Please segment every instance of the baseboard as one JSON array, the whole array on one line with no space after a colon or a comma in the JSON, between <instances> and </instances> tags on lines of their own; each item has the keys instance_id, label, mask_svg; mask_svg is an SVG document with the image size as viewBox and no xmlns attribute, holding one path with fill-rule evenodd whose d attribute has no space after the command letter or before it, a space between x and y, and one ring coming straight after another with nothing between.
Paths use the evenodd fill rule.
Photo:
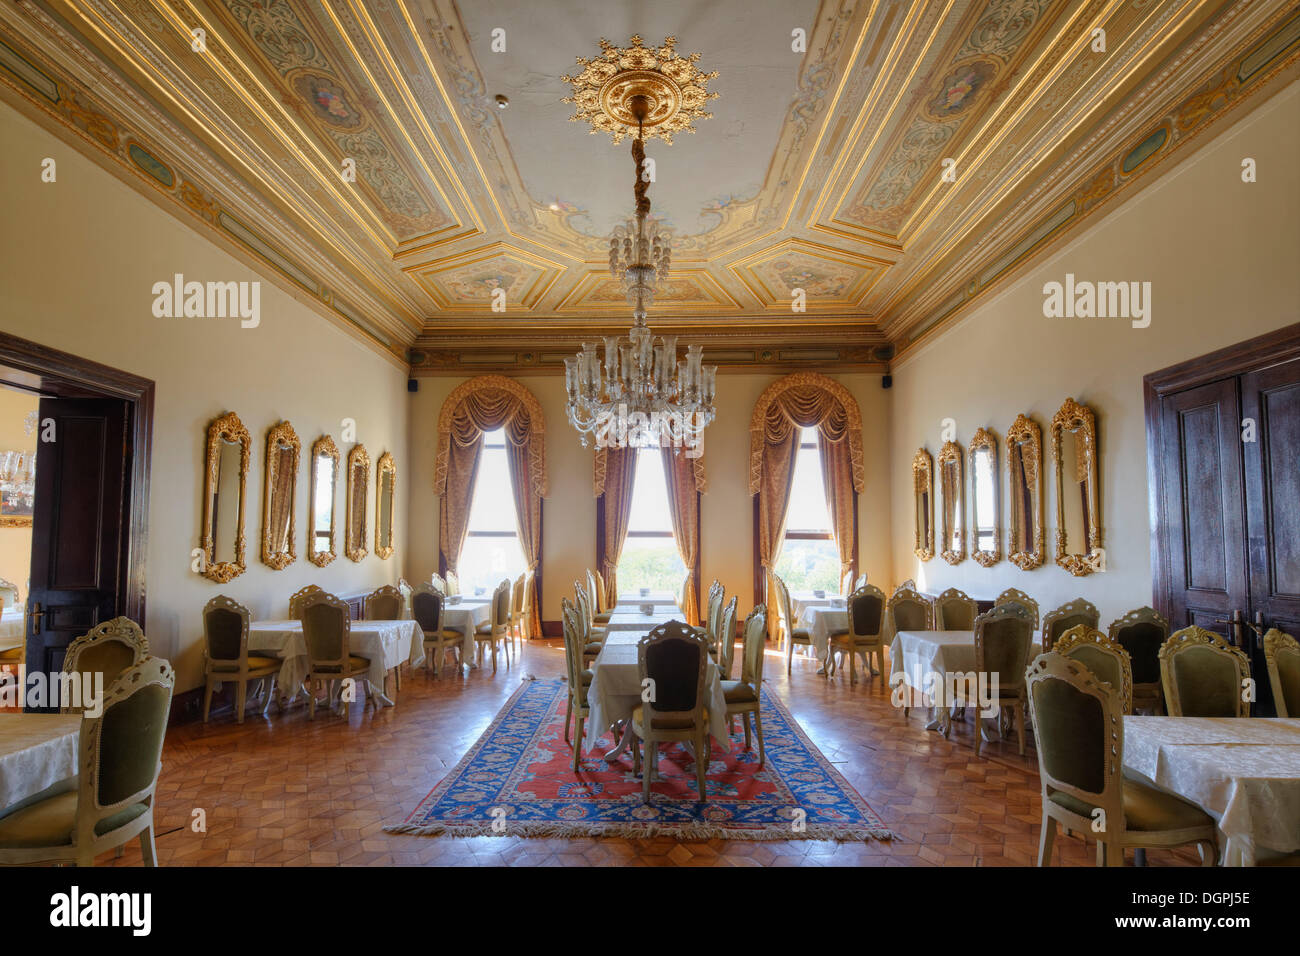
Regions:
<instances>
[{"instance_id":1,"label":"baseboard","mask_svg":"<svg viewBox=\"0 0 1300 956\"><path fill-rule=\"evenodd\" d=\"M542 636L548 638L557 638L563 636L563 630L561 620L550 621L542 620Z\"/></svg>"}]
</instances>

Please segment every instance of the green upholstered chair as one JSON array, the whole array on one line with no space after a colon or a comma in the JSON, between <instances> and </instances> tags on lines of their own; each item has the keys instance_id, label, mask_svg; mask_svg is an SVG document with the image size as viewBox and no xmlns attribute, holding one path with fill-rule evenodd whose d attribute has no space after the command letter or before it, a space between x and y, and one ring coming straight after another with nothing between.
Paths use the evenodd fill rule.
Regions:
<instances>
[{"instance_id":1,"label":"green upholstered chair","mask_svg":"<svg viewBox=\"0 0 1300 956\"><path fill-rule=\"evenodd\" d=\"M776 590L780 611L780 635L783 639L787 668L787 675L791 674L794 646L812 646L811 633L805 628L797 627L794 618L788 589L782 579L774 573L771 575L772 587Z\"/></svg>"},{"instance_id":2,"label":"green upholstered chair","mask_svg":"<svg viewBox=\"0 0 1300 956\"><path fill-rule=\"evenodd\" d=\"M402 600L401 593L398 589L388 585L383 585L364 597L364 615L366 620L380 620L385 621L400 620L402 616Z\"/></svg>"},{"instance_id":3,"label":"green upholstered chair","mask_svg":"<svg viewBox=\"0 0 1300 956\"><path fill-rule=\"evenodd\" d=\"M145 866L155 865L153 803L174 681L173 670L167 661L147 656L121 673L105 691L101 716L82 718L78 747L80 774L64 788L53 788L0 818L0 865L19 865L46 862L92 866L97 855L138 837Z\"/></svg>"},{"instance_id":4,"label":"green upholstered chair","mask_svg":"<svg viewBox=\"0 0 1300 956\"><path fill-rule=\"evenodd\" d=\"M1033 627L1029 612L1017 602L1007 602L979 616L975 619L974 642L977 675L986 675L990 690L996 687L997 699L989 702L998 707L1000 723L1002 707L1011 707L1016 724L1020 756L1025 753L1025 721L1027 697L1025 671L1030 659L1033 642ZM976 757L980 753L982 742L980 714L976 714L973 744Z\"/></svg>"},{"instance_id":5,"label":"green upholstered chair","mask_svg":"<svg viewBox=\"0 0 1300 956\"><path fill-rule=\"evenodd\" d=\"M1099 679L1107 683L1120 694L1123 714L1131 714L1133 697L1131 664L1127 651L1115 641L1095 628L1079 624L1061 634L1053 649L1064 657L1080 661Z\"/></svg>"},{"instance_id":6,"label":"green upholstered chair","mask_svg":"<svg viewBox=\"0 0 1300 956\"><path fill-rule=\"evenodd\" d=\"M1093 836L1098 840L1097 865L1122 866L1124 848L1165 848L1198 843L1204 865L1213 865L1216 858L1216 824L1208 814L1194 805L1123 774L1123 710L1120 692L1098 678L1082 661L1051 652L1037 656L1026 672L1030 710L1036 731L1042 798L1042 818L1038 866L1050 865L1058 823L1086 838Z\"/></svg>"},{"instance_id":7,"label":"green upholstered chair","mask_svg":"<svg viewBox=\"0 0 1300 956\"><path fill-rule=\"evenodd\" d=\"M1170 630L1167 620L1151 607L1145 606L1126 613L1111 623L1108 630L1109 636L1124 648L1130 656L1133 684L1133 712L1149 711L1156 715L1164 714L1164 697L1160 671L1159 650L1168 638Z\"/></svg>"},{"instance_id":8,"label":"green upholstered chair","mask_svg":"<svg viewBox=\"0 0 1300 956\"><path fill-rule=\"evenodd\" d=\"M583 654L583 636L585 631L580 609L565 596L562 600L562 623L565 650L568 698L565 727L565 739L572 742L572 770L577 773L584 733L585 722L590 713L588 691L593 678L593 671L588 667ZM570 731L571 720L574 728L571 738Z\"/></svg>"},{"instance_id":9,"label":"green upholstered chair","mask_svg":"<svg viewBox=\"0 0 1300 956\"><path fill-rule=\"evenodd\" d=\"M1249 662L1243 651L1230 645L1219 635L1197 626L1192 626L1176 632L1160 647L1159 656L1165 703L1169 716L1206 717L1245 717L1249 715L1249 701L1243 699L1243 681L1250 676Z\"/></svg>"},{"instance_id":10,"label":"green upholstered chair","mask_svg":"<svg viewBox=\"0 0 1300 956\"><path fill-rule=\"evenodd\" d=\"M422 582L412 590L411 606L413 618L422 629L426 671L432 666L435 676L439 676L442 663L448 651L455 651L458 673L462 662L463 635L460 631L444 628L445 595L430 582Z\"/></svg>"},{"instance_id":11,"label":"green upholstered chair","mask_svg":"<svg viewBox=\"0 0 1300 956\"><path fill-rule=\"evenodd\" d=\"M307 679L310 688L317 679L326 683L332 704L334 685L350 679L358 686L363 685L369 691L369 659L351 654L350 639L350 612L347 604L331 594L322 591L308 597L302 610L302 624L308 659ZM317 702L313 688L309 696L309 719L314 719ZM350 713L350 694L343 696L343 712L345 719Z\"/></svg>"},{"instance_id":12,"label":"green upholstered chair","mask_svg":"<svg viewBox=\"0 0 1300 956\"><path fill-rule=\"evenodd\" d=\"M892 627L892 635L903 631L921 631L934 629L934 607L928 599L913 588L905 585L898 587L888 601L886 612Z\"/></svg>"},{"instance_id":13,"label":"green upholstered chair","mask_svg":"<svg viewBox=\"0 0 1300 956\"><path fill-rule=\"evenodd\" d=\"M683 622L669 621L655 627L638 642L638 666L641 686L653 688L650 699L635 708L632 715L634 772L643 774L643 799L649 804L651 781L657 765L658 744L672 741L689 742L694 745L698 798L701 803L706 800L706 771L710 760L709 721L705 692L709 660L707 639ZM645 745L645 764L642 768L641 742Z\"/></svg>"},{"instance_id":14,"label":"green upholstered chair","mask_svg":"<svg viewBox=\"0 0 1300 956\"><path fill-rule=\"evenodd\" d=\"M711 653L715 659L722 679L730 679L735 649L736 623L738 614L737 597L733 596L723 608L720 617L716 641L711 648Z\"/></svg>"},{"instance_id":15,"label":"green upholstered chair","mask_svg":"<svg viewBox=\"0 0 1300 956\"><path fill-rule=\"evenodd\" d=\"M203 623L205 643L205 682L203 717L205 724L209 720L211 701L216 685L229 682L235 685L235 712L237 723L244 723L248 682L255 680L262 683L263 704L262 713L266 713L274 696L274 685L282 665L280 658L267 655L248 654L249 610L223 594L219 595L208 601L203 610Z\"/></svg>"},{"instance_id":16,"label":"green upholstered chair","mask_svg":"<svg viewBox=\"0 0 1300 956\"><path fill-rule=\"evenodd\" d=\"M995 601L995 607L1010 602L1020 603L1030 614L1034 631L1039 628L1039 608L1038 603L1024 592L1016 588L1008 588L1001 593Z\"/></svg>"},{"instance_id":17,"label":"green upholstered chair","mask_svg":"<svg viewBox=\"0 0 1300 956\"><path fill-rule=\"evenodd\" d=\"M757 737L759 752L759 768L763 767L765 760L760 711L761 691L766 643L766 607L760 604L755 607L745 621L743 627L741 676L739 680L723 679L722 687L729 727L734 716L740 715L745 731L745 746L747 750L751 748L751 714L753 722L753 732ZM733 596L732 605L737 600Z\"/></svg>"},{"instance_id":18,"label":"green upholstered chair","mask_svg":"<svg viewBox=\"0 0 1300 956\"><path fill-rule=\"evenodd\" d=\"M583 585L575 581L575 594L574 607L579 613L582 630L582 651L584 659L591 661L597 656L602 648L606 631L595 627L590 614L590 596Z\"/></svg>"},{"instance_id":19,"label":"green upholstered chair","mask_svg":"<svg viewBox=\"0 0 1300 956\"><path fill-rule=\"evenodd\" d=\"M120 674L148 656L149 644L139 625L125 616L102 622L70 643L66 650L61 670L68 674L85 674L103 673L103 687L109 687ZM68 713L84 709L65 706L63 712Z\"/></svg>"},{"instance_id":20,"label":"green upholstered chair","mask_svg":"<svg viewBox=\"0 0 1300 956\"><path fill-rule=\"evenodd\" d=\"M973 630L975 618L978 614L977 603L962 591L955 588L949 588L940 594L934 602L937 627L942 630Z\"/></svg>"},{"instance_id":21,"label":"green upholstered chair","mask_svg":"<svg viewBox=\"0 0 1300 956\"><path fill-rule=\"evenodd\" d=\"M1263 646L1277 717L1300 717L1300 642L1290 635L1275 628L1264 634Z\"/></svg>"},{"instance_id":22,"label":"green upholstered chair","mask_svg":"<svg viewBox=\"0 0 1300 956\"><path fill-rule=\"evenodd\" d=\"M476 643L476 655L478 663L482 663L485 644L490 644L493 674L497 669L498 642L500 643L509 663L511 650L509 640L511 585L508 579L503 579L494 590L491 605L489 620L475 629L474 635Z\"/></svg>"},{"instance_id":23,"label":"green upholstered chair","mask_svg":"<svg viewBox=\"0 0 1300 956\"><path fill-rule=\"evenodd\" d=\"M834 673L836 652L848 657L851 686L856 683L856 657L861 655L869 675L880 673L883 681L884 655L883 627L885 618L886 597L881 590L871 585L865 585L852 593L847 600L847 613L849 628L830 631L830 653L827 665L827 677Z\"/></svg>"},{"instance_id":24,"label":"green upholstered chair","mask_svg":"<svg viewBox=\"0 0 1300 956\"><path fill-rule=\"evenodd\" d=\"M1079 626L1095 629L1099 627L1099 612L1094 605L1084 599L1076 599L1064 604L1043 616L1041 626L1043 651L1052 650L1055 643L1066 631Z\"/></svg>"},{"instance_id":25,"label":"green upholstered chair","mask_svg":"<svg viewBox=\"0 0 1300 956\"><path fill-rule=\"evenodd\" d=\"M716 647L718 631L721 616L725 600L725 588L716 578L711 585L709 591L705 627L708 643L711 649Z\"/></svg>"},{"instance_id":26,"label":"green upholstered chair","mask_svg":"<svg viewBox=\"0 0 1300 956\"><path fill-rule=\"evenodd\" d=\"M290 597L289 606L289 617L293 620L301 621L302 613L308 599L315 595L325 593L322 588L314 584L305 586L297 591Z\"/></svg>"},{"instance_id":27,"label":"green upholstered chair","mask_svg":"<svg viewBox=\"0 0 1300 956\"><path fill-rule=\"evenodd\" d=\"M587 569L586 573L588 597L591 602L592 622L597 625L606 625L613 613L606 605L606 597L603 586L592 569Z\"/></svg>"}]
</instances>

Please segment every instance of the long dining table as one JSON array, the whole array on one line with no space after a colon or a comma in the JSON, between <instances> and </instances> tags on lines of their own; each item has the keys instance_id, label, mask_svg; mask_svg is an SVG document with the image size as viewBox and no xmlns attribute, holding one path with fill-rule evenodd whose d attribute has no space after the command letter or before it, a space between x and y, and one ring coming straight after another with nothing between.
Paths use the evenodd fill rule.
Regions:
<instances>
[{"instance_id":1,"label":"long dining table","mask_svg":"<svg viewBox=\"0 0 1300 956\"><path fill-rule=\"evenodd\" d=\"M460 632L462 636L460 659L463 664L474 667L475 647L475 632L478 626L488 622L491 614L491 596L458 596L447 598L443 611L443 628Z\"/></svg>"},{"instance_id":2,"label":"long dining table","mask_svg":"<svg viewBox=\"0 0 1300 956\"><path fill-rule=\"evenodd\" d=\"M631 714L642 703L637 643L654 627L670 620L683 620L684 616L675 605L655 605L652 614L643 614L639 608L620 605L611 615L601 651L591 665L593 676L588 692L590 733L586 737L590 749L595 749L596 743L607 729L621 723L622 730L616 746L605 754L606 761L616 762L629 747L632 739ZM711 657L706 666L706 704L709 714L709 733L720 742L728 741L725 700L722 692L720 671Z\"/></svg>"}]
</instances>

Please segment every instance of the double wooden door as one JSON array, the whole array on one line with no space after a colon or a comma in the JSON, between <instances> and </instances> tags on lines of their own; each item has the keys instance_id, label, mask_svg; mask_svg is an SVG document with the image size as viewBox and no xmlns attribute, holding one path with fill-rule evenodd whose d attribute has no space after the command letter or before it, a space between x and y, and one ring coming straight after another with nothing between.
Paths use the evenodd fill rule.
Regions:
<instances>
[{"instance_id":1,"label":"double wooden door","mask_svg":"<svg viewBox=\"0 0 1300 956\"><path fill-rule=\"evenodd\" d=\"M1300 637L1300 324L1146 377L1148 441L1155 517L1154 553L1156 604L1175 629L1194 624L1224 635L1249 654L1257 689L1256 714L1269 717L1274 711L1262 649L1262 634L1274 627Z\"/></svg>"}]
</instances>

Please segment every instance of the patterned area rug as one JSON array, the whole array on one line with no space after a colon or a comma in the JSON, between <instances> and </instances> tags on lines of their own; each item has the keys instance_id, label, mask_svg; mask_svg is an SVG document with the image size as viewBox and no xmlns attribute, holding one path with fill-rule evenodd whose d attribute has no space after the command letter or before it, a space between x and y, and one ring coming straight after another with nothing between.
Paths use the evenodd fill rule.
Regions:
<instances>
[{"instance_id":1,"label":"patterned area rug","mask_svg":"<svg viewBox=\"0 0 1300 956\"><path fill-rule=\"evenodd\" d=\"M648 806L643 801L641 779L633 774L630 751L611 765L602 756L615 745L610 733L581 757L577 776L571 770L571 750L564 740L565 682L553 680L525 681L462 760L401 824L384 827L387 832L427 835L558 837L602 836L758 840L814 839L848 841L891 838L892 834L862 798L813 745L777 697L763 690L762 705L766 766L759 771L757 751L744 749L744 732L738 719L729 755L713 744L706 781L707 803L698 803L694 760L681 744L660 745L659 772Z\"/></svg>"}]
</instances>

